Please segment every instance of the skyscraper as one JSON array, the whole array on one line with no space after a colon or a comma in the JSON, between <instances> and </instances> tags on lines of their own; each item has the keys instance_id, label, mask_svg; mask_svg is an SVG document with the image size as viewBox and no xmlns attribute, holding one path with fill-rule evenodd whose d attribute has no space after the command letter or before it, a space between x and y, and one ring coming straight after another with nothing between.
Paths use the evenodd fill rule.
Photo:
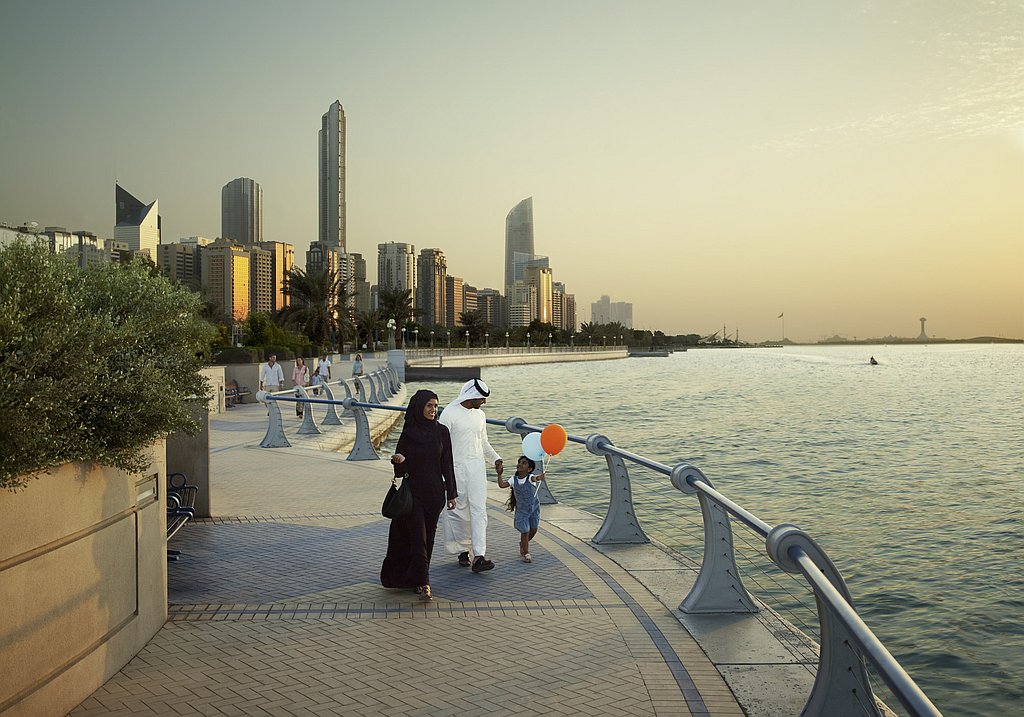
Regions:
<instances>
[{"instance_id":1,"label":"skyscraper","mask_svg":"<svg viewBox=\"0 0 1024 717\"><path fill-rule=\"evenodd\" d=\"M415 307L419 307L417 294L415 249L412 244L397 242L378 243L377 277L378 281L378 291L387 290L409 291Z\"/></svg>"},{"instance_id":2,"label":"skyscraper","mask_svg":"<svg viewBox=\"0 0 1024 717\"><path fill-rule=\"evenodd\" d=\"M289 306L291 302L289 297L284 291L287 275L292 270L294 263L294 246L285 242L265 241L258 244L261 249L270 252L272 260L272 279L273 311L277 311Z\"/></svg>"},{"instance_id":3,"label":"skyscraper","mask_svg":"<svg viewBox=\"0 0 1024 717\"><path fill-rule=\"evenodd\" d=\"M249 178L236 178L222 187L222 222L221 237L231 239L247 246L256 245L263 241L262 232L262 189L258 183Z\"/></svg>"},{"instance_id":4,"label":"skyscraper","mask_svg":"<svg viewBox=\"0 0 1024 717\"><path fill-rule=\"evenodd\" d=\"M114 241L126 244L129 251L145 253L155 262L157 258L157 247L161 242L161 220L159 213L158 200L146 205L115 183L116 223L114 229Z\"/></svg>"},{"instance_id":5,"label":"skyscraper","mask_svg":"<svg viewBox=\"0 0 1024 717\"><path fill-rule=\"evenodd\" d=\"M446 258L440 249L428 248L421 250L417 262L416 308L422 311L421 322L425 326L445 325L447 312L446 291Z\"/></svg>"},{"instance_id":6,"label":"skyscraper","mask_svg":"<svg viewBox=\"0 0 1024 717\"><path fill-rule=\"evenodd\" d=\"M322 125L319 135L319 171L318 176L319 198L319 240L324 246L346 249L346 157L346 120L344 111L340 101L335 101L322 118Z\"/></svg>"},{"instance_id":7,"label":"skyscraper","mask_svg":"<svg viewBox=\"0 0 1024 717\"><path fill-rule=\"evenodd\" d=\"M444 325L451 327L462 326L461 316L464 311L464 278L447 275L445 278L445 318Z\"/></svg>"},{"instance_id":8,"label":"skyscraper","mask_svg":"<svg viewBox=\"0 0 1024 717\"><path fill-rule=\"evenodd\" d=\"M201 274L203 286L207 288L207 295L220 306L222 312L235 322L242 322L250 313L250 280L251 276L250 253L242 246L226 239L219 239L201 249Z\"/></svg>"},{"instance_id":9,"label":"skyscraper","mask_svg":"<svg viewBox=\"0 0 1024 717\"><path fill-rule=\"evenodd\" d=\"M528 197L511 209L506 218L505 255L505 295L511 299L513 283L518 279L522 279L521 264L517 275L516 253L533 256L534 248L532 197Z\"/></svg>"}]
</instances>

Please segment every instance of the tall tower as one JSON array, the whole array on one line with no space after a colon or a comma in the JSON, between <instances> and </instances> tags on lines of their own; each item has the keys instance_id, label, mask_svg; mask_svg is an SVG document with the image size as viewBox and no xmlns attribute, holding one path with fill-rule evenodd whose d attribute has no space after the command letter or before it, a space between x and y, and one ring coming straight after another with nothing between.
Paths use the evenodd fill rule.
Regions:
<instances>
[{"instance_id":1,"label":"tall tower","mask_svg":"<svg viewBox=\"0 0 1024 717\"><path fill-rule=\"evenodd\" d=\"M511 297L512 287L517 279L522 279L522 267L524 263L520 261L517 268L516 254L532 256L534 252L534 243L532 197L528 197L513 207L506 217L505 256L505 291L506 297Z\"/></svg>"},{"instance_id":2,"label":"tall tower","mask_svg":"<svg viewBox=\"0 0 1024 717\"><path fill-rule=\"evenodd\" d=\"M262 232L262 190L259 184L251 179L239 177L229 182L222 189L222 222L221 237L231 239L247 246L256 245L263 241Z\"/></svg>"},{"instance_id":3,"label":"tall tower","mask_svg":"<svg viewBox=\"0 0 1024 717\"><path fill-rule=\"evenodd\" d=\"M161 243L161 228L162 222L159 213L158 200L146 205L115 183L115 214L114 241L126 244L129 251L145 253L155 262L157 258L157 248Z\"/></svg>"},{"instance_id":4,"label":"tall tower","mask_svg":"<svg viewBox=\"0 0 1024 717\"><path fill-rule=\"evenodd\" d=\"M925 331L925 324L927 319L923 317L919 318L921 326L921 331L918 340L928 340L929 338Z\"/></svg>"},{"instance_id":5,"label":"tall tower","mask_svg":"<svg viewBox=\"0 0 1024 717\"><path fill-rule=\"evenodd\" d=\"M318 176L319 198L319 241L326 246L339 248L345 251L346 245L346 120L344 111L340 101L335 101L322 117L322 125L319 135L319 169Z\"/></svg>"},{"instance_id":6,"label":"tall tower","mask_svg":"<svg viewBox=\"0 0 1024 717\"><path fill-rule=\"evenodd\" d=\"M421 250L417 260L416 275L416 308L422 311L421 322L424 326L446 325L447 312L446 291L446 283L447 269L446 259L441 249L431 248L426 248Z\"/></svg>"}]
</instances>

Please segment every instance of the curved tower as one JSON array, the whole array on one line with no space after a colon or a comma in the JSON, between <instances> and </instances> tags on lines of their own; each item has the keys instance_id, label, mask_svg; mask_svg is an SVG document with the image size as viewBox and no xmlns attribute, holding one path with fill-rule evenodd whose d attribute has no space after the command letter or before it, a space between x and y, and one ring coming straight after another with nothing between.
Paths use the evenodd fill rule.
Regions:
<instances>
[{"instance_id":1,"label":"curved tower","mask_svg":"<svg viewBox=\"0 0 1024 717\"><path fill-rule=\"evenodd\" d=\"M327 246L346 250L346 116L340 101L336 100L322 117L322 125L319 135L319 159L318 176L319 198L319 241Z\"/></svg>"},{"instance_id":2,"label":"curved tower","mask_svg":"<svg viewBox=\"0 0 1024 717\"><path fill-rule=\"evenodd\" d=\"M532 256L534 252L532 197L528 197L511 209L506 218L505 255L505 296L509 298L515 279L522 279L522 262L517 271L515 254L519 254Z\"/></svg>"}]
</instances>

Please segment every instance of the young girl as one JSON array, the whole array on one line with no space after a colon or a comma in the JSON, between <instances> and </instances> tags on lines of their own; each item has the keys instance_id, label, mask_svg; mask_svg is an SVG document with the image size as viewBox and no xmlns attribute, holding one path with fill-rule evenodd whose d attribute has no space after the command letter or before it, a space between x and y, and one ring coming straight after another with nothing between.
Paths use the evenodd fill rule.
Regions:
<instances>
[{"instance_id":1,"label":"young girl","mask_svg":"<svg viewBox=\"0 0 1024 717\"><path fill-rule=\"evenodd\" d=\"M545 479L545 473L535 474L536 466L535 462L526 456L520 456L517 463L516 473L508 482L499 474L498 485L502 488L511 487L509 500L506 504L507 509L514 512L514 527L521 533L520 548L521 558L524 563L532 563L532 558L529 552L529 541L535 536L539 526L540 512L540 505L535 484Z\"/></svg>"},{"instance_id":2,"label":"young girl","mask_svg":"<svg viewBox=\"0 0 1024 717\"><path fill-rule=\"evenodd\" d=\"M293 386L305 386L308 381L308 370L302 357L296 357L292 378ZM302 418L304 404L298 401L295 405L296 415ZM300 393L296 390L296 398L301 397Z\"/></svg>"}]
</instances>

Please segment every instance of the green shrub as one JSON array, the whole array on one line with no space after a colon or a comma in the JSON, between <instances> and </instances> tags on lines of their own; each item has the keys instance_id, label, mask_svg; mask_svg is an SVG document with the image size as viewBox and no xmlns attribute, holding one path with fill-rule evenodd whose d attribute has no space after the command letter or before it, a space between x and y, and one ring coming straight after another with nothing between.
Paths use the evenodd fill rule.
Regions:
<instances>
[{"instance_id":1,"label":"green shrub","mask_svg":"<svg viewBox=\"0 0 1024 717\"><path fill-rule=\"evenodd\" d=\"M263 353L262 349L257 347L231 347L222 349L215 354L214 359L214 363L219 364L238 364L259 363L262 361Z\"/></svg>"},{"instance_id":2,"label":"green shrub","mask_svg":"<svg viewBox=\"0 0 1024 717\"><path fill-rule=\"evenodd\" d=\"M0 249L0 370L0 447L0 488L15 489L50 468L72 461L91 461L137 473L147 467L144 449L154 440L177 431L194 432L198 427L191 417L192 397L208 395L207 381L197 372L216 330L198 316L200 300L190 292L152 274L142 264L122 265L113 264L80 269L41 245L18 241Z\"/></svg>"},{"instance_id":3,"label":"green shrub","mask_svg":"<svg viewBox=\"0 0 1024 717\"><path fill-rule=\"evenodd\" d=\"M284 361L293 359L295 354L291 348L284 346L263 346L263 354L265 358L268 358L272 355L276 355L278 361Z\"/></svg>"}]
</instances>

